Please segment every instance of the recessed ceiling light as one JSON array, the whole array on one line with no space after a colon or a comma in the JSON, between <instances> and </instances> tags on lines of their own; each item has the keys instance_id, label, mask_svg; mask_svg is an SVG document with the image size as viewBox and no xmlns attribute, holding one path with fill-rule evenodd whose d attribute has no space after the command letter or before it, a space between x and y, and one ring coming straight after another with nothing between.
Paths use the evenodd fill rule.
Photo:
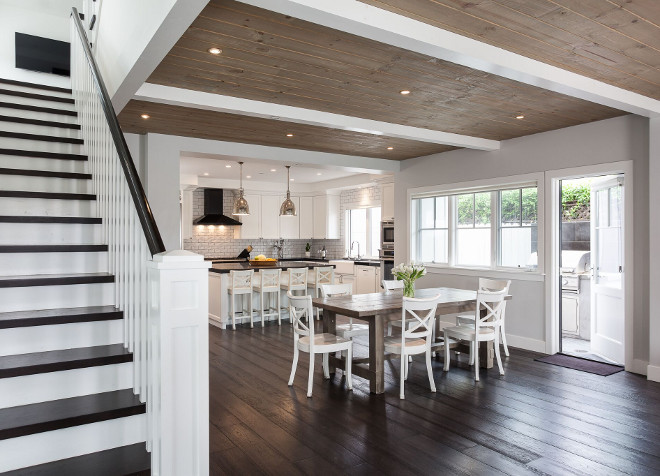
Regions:
<instances>
[{"instance_id":1,"label":"recessed ceiling light","mask_svg":"<svg viewBox=\"0 0 660 476\"><path fill-rule=\"evenodd\" d=\"M203 175L205 176L209 176L209 173L208 172L204 172Z\"/></svg>"},{"instance_id":2,"label":"recessed ceiling light","mask_svg":"<svg viewBox=\"0 0 660 476\"><path fill-rule=\"evenodd\" d=\"M409 90L402 90L401 89L400 94L405 95L409 95L411 91Z\"/></svg>"},{"instance_id":3,"label":"recessed ceiling light","mask_svg":"<svg viewBox=\"0 0 660 476\"><path fill-rule=\"evenodd\" d=\"M247 175L246 178L249 179L253 177L251 175Z\"/></svg>"},{"instance_id":4,"label":"recessed ceiling light","mask_svg":"<svg viewBox=\"0 0 660 476\"><path fill-rule=\"evenodd\" d=\"M516 116L516 119L524 119L525 116L522 114L520 114Z\"/></svg>"},{"instance_id":5,"label":"recessed ceiling light","mask_svg":"<svg viewBox=\"0 0 660 476\"><path fill-rule=\"evenodd\" d=\"M222 49L215 47L213 47L208 49L208 52L214 55L218 55L222 53Z\"/></svg>"},{"instance_id":6,"label":"recessed ceiling light","mask_svg":"<svg viewBox=\"0 0 660 476\"><path fill-rule=\"evenodd\" d=\"M270 172L276 172L276 169L270 169Z\"/></svg>"},{"instance_id":7,"label":"recessed ceiling light","mask_svg":"<svg viewBox=\"0 0 660 476\"><path fill-rule=\"evenodd\" d=\"M291 133L287 133L286 136L289 137L293 137L293 134Z\"/></svg>"},{"instance_id":8,"label":"recessed ceiling light","mask_svg":"<svg viewBox=\"0 0 660 476\"><path fill-rule=\"evenodd\" d=\"M386 150L392 150L395 148L391 146L386 148L388 149Z\"/></svg>"},{"instance_id":9,"label":"recessed ceiling light","mask_svg":"<svg viewBox=\"0 0 660 476\"><path fill-rule=\"evenodd\" d=\"M315 175L320 176L323 174L319 172Z\"/></svg>"},{"instance_id":10,"label":"recessed ceiling light","mask_svg":"<svg viewBox=\"0 0 660 476\"><path fill-rule=\"evenodd\" d=\"M232 165L228 164L224 167L229 168L231 168L231 166Z\"/></svg>"},{"instance_id":11,"label":"recessed ceiling light","mask_svg":"<svg viewBox=\"0 0 660 476\"><path fill-rule=\"evenodd\" d=\"M140 118L141 117L143 119L149 119L150 117L150 115L146 114L141 114Z\"/></svg>"},{"instance_id":12,"label":"recessed ceiling light","mask_svg":"<svg viewBox=\"0 0 660 476\"><path fill-rule=\"evenodd\" d=\"M294 178L290 178L290 181L294 181L295 179Z\"/></svg>"}]
</instances>

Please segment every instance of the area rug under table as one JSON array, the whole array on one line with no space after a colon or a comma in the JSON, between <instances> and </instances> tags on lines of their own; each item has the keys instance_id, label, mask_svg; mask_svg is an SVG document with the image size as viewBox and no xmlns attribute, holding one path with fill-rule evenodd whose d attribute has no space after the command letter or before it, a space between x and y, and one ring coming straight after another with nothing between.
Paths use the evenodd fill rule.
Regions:
<instances>
[{"instance_id":1,"label":"area rug under table","mask_svg":"<svg viewBox=\"0 0 660 476\"><path fill-rule=\"evenodd\" d=\"M553 354L555 355L546 356L535 360L540 362L591 373L603 376L608 376L621 371L625 369L622 366L593 361L577 357L561 354Z\"/></svg>"}]
</instances>

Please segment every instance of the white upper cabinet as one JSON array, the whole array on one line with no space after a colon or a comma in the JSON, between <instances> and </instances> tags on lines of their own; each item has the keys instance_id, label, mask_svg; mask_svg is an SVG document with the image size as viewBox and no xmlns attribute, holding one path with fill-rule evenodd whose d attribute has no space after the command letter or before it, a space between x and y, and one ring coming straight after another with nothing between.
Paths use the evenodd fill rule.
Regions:
<instances>
[{"instance_id":1,"label":"white upper cabinet","mask_svg":"<svg viewBox=\"0 0 660 476\"><path fill-rule=\"evenodd\" d=\"M266 239L280 239L279 224L279 212L282 201L279 200L279 196L274 196L261 196L261 238Z\"/></svg>"},{"instance_id":2,"label":"white upper cabinet","mask_svg":"<svg viewBox=\"0 0 660 476\"><path fill-rule=\"evenodd\" d=\"M279 224L280 238L287 239L300 239L300 223L301 217L300 202L300 198L291 196L291 199L296 208L297 216L279 216ZM280 196L278 200L278 216L279 214L279 208L287 196Z\"/></svg>"},{"instance_id":3,"label":"white upper cabinet","mask_svg":"<svg viewBox=\"0 0 660 476\"><path fill-rule=\"evenodd\" d=\"M340 205L340 201L339 196L330 195L317 196L313 198L313 239L340 239L339 232L340 225L339 221Z\"/></svg>"},{"instance_id":4,"label":"white upper cabinet","mask_svg":"<svg viewBox=\"0 0 660 476\"><path fill-rule=\"evenodd\" d=\"M394 184L391 183L382 185L381 196L381 220L394 220Z\"/></svg>"},{"instance_id":5,"label":"white upper cabinet","mask_svg":"<svg viewBox=\"0 0 660 476\"><path fill-rule=\"evenodd\" d=\"M300 205L298 209L299 233L299 239L312 239L314 236L314 230L313 197L299 197L299 201Z\"/></svg>"},{"instance_id":6,"label":"white upper cabinet","mask_svg":"<svg viewBox=\"0 0 660 476\"><path fill-rule=\"evenodd\" d=\"M247 201L250 209L250 215L237 217L244 224L235 227L234 236L237 239L257 239L261 238L261 196L249 194L245 194L244 197Z\"/></svg>"}]
</instances>

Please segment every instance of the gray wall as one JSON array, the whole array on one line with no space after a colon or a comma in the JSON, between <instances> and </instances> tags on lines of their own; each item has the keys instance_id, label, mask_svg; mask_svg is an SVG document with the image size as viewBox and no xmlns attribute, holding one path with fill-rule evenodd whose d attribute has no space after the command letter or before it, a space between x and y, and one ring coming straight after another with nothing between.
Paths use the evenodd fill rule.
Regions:
<instances>
[{"instance_id":1,"label":"gray wall","mask_svg":"<svg viewBox=\"0 0 660 476\"><path fill-rule=\"evenodd\" d=\"M401 162L401 172L395 176L396 261L406 260L409 231L406 227L408 213L407 192L409 188L447 184L530 173L536 173L581 166L633 160L635 218L634 223L634 359L649 361L649 290L648 286L649 268L649 237L648 218L649 214L648 161L648 120L637 116L624 116L612 119L524 137L502 142L501 150L489 152L462 149ZM516 336L513 340L533 347L537 340L546 340L545 282L514 280L512 290L515 298L507 308L507 333ZM426 286L443 284L461 287L476 287L477 277L427 275L419 285Z\"/></svg>"}]
</instances>

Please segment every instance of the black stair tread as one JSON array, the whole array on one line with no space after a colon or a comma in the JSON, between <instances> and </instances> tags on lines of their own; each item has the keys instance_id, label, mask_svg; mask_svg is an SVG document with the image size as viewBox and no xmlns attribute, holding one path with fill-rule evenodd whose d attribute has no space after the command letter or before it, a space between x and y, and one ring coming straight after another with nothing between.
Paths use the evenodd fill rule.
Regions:
<instances>
[{"instance_id":1,"label":"black stair tread","mask_svg":"<svg viewBox=\"0 0 660 476\"><path fill-rule=\"evenodd\" d=\"M76 274L56 274L34 275L10 276L0 276L0 288L40 286L67 285L80 284L106 283L110 283L114 282L114 275L107 273L80 273Z\"/></svg>"},{"instance_id":2,"label":"black stair tread","mask_svg":"<svg viewBox=\"0 0 660 476\"><path fill-rule=\"evenodd\" d=\"M60 324L86 322L91 322L109 320L117 320L123 318L123 312L113 306L86 306L88 307L66 308L25 311L4 312L0 314L0 329L7 328L25 327Z\"/></svg>"},{"instance_id":3,"label":"black stair tread","mask_svg":"<svg viewBox=\"0 0 660 476\"><path fill-rule=\"evenodd\" d=\"M4 131L0 131L0 137L13 138L18 139L39 141L52 142L67 143L69 144L80 145L84 143L83 139L77 138L73 138L40 134L25 133Z\"/></svg>"},{"instance_id":4,"label":"black stair tread","mask_svg":"<svg viewBox=\"0 0 660 476\"><path fill-rule=\"evenodd\" d=\"M3 473L3 476L84 476L147 476L151 474L150 467L150 455L146 450L145 442L135 444L48 463Z\"/></svg>"},{"instance_id":5,"label":"black stair tread","mask_svg":"<svg viewBox=\"0 0 660 476\"><path fill-rule=\"evenodd\" d=\"M23 198L59 199L66 200L96 200L96 196L94 194L72 193L48 192L15 191L7 190L0 190L0 197Z\"/></svg>"},{"instance_id":6,"label":"black stair tread","mask_svg":"<svg viewBox=\"0 0 660 476\"><path fill-rule=\"evenodd\" d=\"M25 104L20 104L3 101L0 101L0 107L15 109L20 110L25 110L29 111L63 115L72 116L76 117L78 115L76 111L38 106L29 105Z\"/></svg>"},{"instance_id":7,"label":"black stair tread","mask_svg":"<svg viewBox=\"0 0 660 476\"><path fill-rule=\"evenodd\" d=\"M71 98L49 95L35 93L31 92L11 90L11 89L0 88L0 94L11 96L40 100L57 102L71 104L75 104L75 100Z\"/></svg>"},{"instance_id":8,"label":"black stair tread","mask_svg":"<svg viewBox=\"0 0 660 476\"><path fill-rule=\"evenodd\" d=\"M123 417L145 413L145 406L134 393L132 389L122 390L64 399L8 408L0 409L0 440L44 432Z\"/></svg>"},{"instance_id":9,"label":"black stair tread","mask_svg":"<svg viewBox=\"0 0 660 476\"><path fill-rule=\"evenodd\" d=\"M0 245L0 253L38 253L61 252L103 252L108 251L108 245L104 244L60 244L58 245Z\"/></svg>"},{"instance_id":10,"label":"black stair tread","mask_svg":"<svg viewBox=\"0 0 660 476\"><path fill-rule=\"evenodd\" d=\"M109 345L32 353L16 355L0 356L0 378L6 378L52 372L129 362L133 361L133 355L120 344Z\"/></svg>"},{"instance_id":11,"label":"black stair tread","mask_svg":"<svg viewBox=\"0 0 660 476\"><path fill-rule=\"evenodd\" d=\"M89 159L86 155L66 153L35 151L19 149L10 149L0 148L0 155L8 155L28 157L39 158L44 158L64 160L74 160L85 161Z\"/></svg>"},{"instance_id":12,"label":"black stair tread","mask_svg":"<svg viewBox=\"0 0 660 476\"><path fill-rule=\"evenodd\" d=\"M48 171L29 169L22 169L4 168L0 167L0 175L9 175L32 176L46 177L71 179L88 180L92 180L92 175L85 173L57 172L59 171Z\"/></svg>"},{"instance_id":13,"label":"black stair tread","mask_svg":"<svg viewBox=\"0 0 660 476\"><path fill-rule=\"evenodd\" d=\"M0 115L0 121L5 122L9 122L42 126L49 127L53 127L76 130L80 130L81 126L77 124L67 123L55 121L51 121L28 118L14 116Z\"/></svg>"},{"instance_id":14,"label":"black stair tread","mask_svg":"<svg viewBox=\"0 0 660 476\"><path fill-rule=\"evenodd\" d=\"M25 215L21 216L0 216L0 223L51 223L74 224L101 224L103 220L99 217L68 217L64 216L60 217L54 216L29 216Z\"/></svg>"},{"instance_id":15,"label":"black stair tread","mask_svg":"<svg viewBox=\"0 0 660 476\"><path fill-rule=\"evenodd\" d=\"M65 88L53 86L15 80L0 78L0 83L8 84L26 87L45 90L55 91L67 93L71 94L72 90L68 88Z\"/></svg>"}]
</instances>

